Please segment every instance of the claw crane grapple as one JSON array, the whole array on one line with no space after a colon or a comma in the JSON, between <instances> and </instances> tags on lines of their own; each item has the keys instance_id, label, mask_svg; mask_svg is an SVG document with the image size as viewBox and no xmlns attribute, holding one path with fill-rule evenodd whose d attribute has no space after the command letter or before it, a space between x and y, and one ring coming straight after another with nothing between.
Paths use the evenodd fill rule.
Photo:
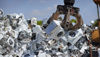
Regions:
<instances>
[{"instance_id":1,"label":"claw crane grapple","mask_svg":"<svg viewBox=\"0 0 100 57\"><path fill-rule=\"evenodd\" d=\"M49 19L47 22L49 24L54 20L58 20L59 15L63 14L64 15L64 19L62 21L61 25L64 29L65 30L74 30L78 29L83 25L83 21L80 14L79 13L79 9L80 8L76 7L73 6L75 2L75 0L64 0L64 5L58 5L57 8L56 12L54 13L53 14ZM73 25L72 24L70 21L70 16L72 16L76 17L76 23L77 24Z\"/></svg>"}]
</instances>

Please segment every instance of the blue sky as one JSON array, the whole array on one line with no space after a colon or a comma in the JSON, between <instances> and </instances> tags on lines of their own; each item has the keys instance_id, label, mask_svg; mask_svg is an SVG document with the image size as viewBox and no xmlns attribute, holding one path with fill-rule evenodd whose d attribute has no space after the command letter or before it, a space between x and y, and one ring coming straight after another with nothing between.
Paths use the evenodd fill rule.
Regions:
<instances>
[{"instance_id":1,"label":"blue sky","mask_svg":"<svg viewBox=\"0 0 100 57\"><path fill-rule=\"evenodd\" d=\"M35 17L39 19L39 20L42 19L49 18L52 14L52 13L56 11L56 6L62 4L63 4L63 0L0 0L0 8L3 9L5 15L6 14L19 13L17 14L22 13L24 14L26 19L30 19L31 17ZM81 14L84 21L84 23L89 24L90 24L91 19L92 20L96 20L97 18L97 11L96 6L92 0L76 0L74 7L75 6L80 8L80 14Z\"/></svg>"}]
</instances>

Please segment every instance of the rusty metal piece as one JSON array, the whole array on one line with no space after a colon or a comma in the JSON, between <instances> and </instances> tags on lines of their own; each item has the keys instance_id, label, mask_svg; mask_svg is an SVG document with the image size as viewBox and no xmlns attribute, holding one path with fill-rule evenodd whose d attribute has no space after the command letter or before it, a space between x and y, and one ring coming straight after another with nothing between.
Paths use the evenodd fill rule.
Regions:
<instances>
[{"instance_id":1,"label":"rusty metal piece","mask_svg":"<svg viewBox=\"0 0 100 57\"><path fill-rule=\"evenodd\" d=\"M90 55L89 57L93 57L92 54L92 47L91 40L88 40L89 45L89 49Z\"/></svg>"},{"instance_id":2,"label":"rusty metal piece","mask_svg":"<svg viewBox=\"0 0 100 57\"><path fill-rule=\"evenodd\" d=\"M90 57L94 57L92 55L92 45L91 43L89 47L90 51Z\"/></svg>"},{"instance_id":3,"label":"rusty metal piece","mask_svg":"<svg viewBox=\"0 0 100 57\"><path fill-rule=\"evenodd\" d=\"M100 6L100 0L93 0L94 2Z\"/></svg>"}]
</instances>

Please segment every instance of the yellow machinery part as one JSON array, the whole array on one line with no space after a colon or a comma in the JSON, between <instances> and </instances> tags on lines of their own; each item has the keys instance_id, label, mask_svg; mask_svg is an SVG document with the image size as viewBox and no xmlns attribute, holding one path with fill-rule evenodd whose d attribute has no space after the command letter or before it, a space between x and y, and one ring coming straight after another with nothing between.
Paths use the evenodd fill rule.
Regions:
<instances>
[{"instance_id":1,"label":"yellow machinery part","mask_svg":"<svg viewBox=\"0 0 100 57\"><path fill-rule=\"evenodd\" d=\"M98 28L96 31L95 29L92 33L92 41L99 43L100 43L100 31L99 33L100 30Z\"/></svg>"}]
</instances>

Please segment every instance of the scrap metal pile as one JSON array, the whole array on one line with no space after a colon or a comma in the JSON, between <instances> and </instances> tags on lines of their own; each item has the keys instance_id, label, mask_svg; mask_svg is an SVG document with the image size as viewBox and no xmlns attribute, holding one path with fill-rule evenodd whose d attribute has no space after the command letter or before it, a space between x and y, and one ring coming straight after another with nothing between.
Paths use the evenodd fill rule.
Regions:
<instances>
[{"instance_id":1,"label":"scrap metal pile","mask_svg":"<svg viewBox=\"0 0 100 57\"><path fill-rule=\"evenodd\" d=\"M98 28L91 25L92 26L89 26L85 24L83 24L83 21L80 14L79 13L79 8L75 7L73 7L74 1L75 0L72 0L70 4L68 4L69 2L64 1L65 3L65 5L59 5L57 6L57 10L49 19L46 24L42 24L42 26L38 25L37 23L37 19L35 18L30 19L30 20L25 19L23 14L15 14L3 15L3 11L1 9L0 12L0 57L90 57L91 55L96 57L100 57L100 48L97 49L97 46L99 46L98 42L100 42L98 39L97 43L96 41L92 41L92 36L94 40L94 38L95 30L93 35L92 32L92 31ZM70 15L75 17L77 18L76 23L74 26L70 21ZM63 14L65 16L63 20L59 20L58 18L60 14ZM96 44L92 44L92 43L96 43ZM97 29L96 32L98 33ZM96 38L96 35L95 36Z\"/></svg>"}]
</instances>

